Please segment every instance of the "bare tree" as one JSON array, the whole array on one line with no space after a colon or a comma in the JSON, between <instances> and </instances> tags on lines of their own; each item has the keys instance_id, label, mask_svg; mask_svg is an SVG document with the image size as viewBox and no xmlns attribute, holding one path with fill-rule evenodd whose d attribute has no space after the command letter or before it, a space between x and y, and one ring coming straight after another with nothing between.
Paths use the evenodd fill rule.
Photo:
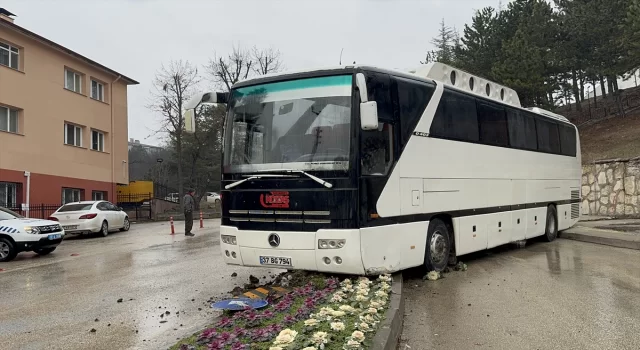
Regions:
<instances>
[{"instance_id":1,"label":"bare tree","mask_svg":"<svg viewBox=\"0 0 640 350\"><path fill-rule=\"evenodd\" d=\"M234 47L231 53L226 57L214 55L214 58L210 59L208 66L209 73L211 74L213 82L230 91L232 85L242 79L246 79L252 71L252 67L254 63L249 52L238 48Z\"/></svg>"},{"instance_id":2,"label":"bare tree","mask_svg":"<svg viewBox=\"0 0 640 350\"><path fill-rule=\"evenodd\" d=\"M163 65L157 73L153 82L154 90L151 103L149 104L148 108L161 114L162 118L162 126L160 131L168 133L171 142L175 143L175 148L177 164L178 190L180 194L180 203L182 206L182 196L184 192L182 153L184 126L184 120L182 116L183 106L187 101L200 81L197 68L188 62L188 61L171 61L167 66Z\"/></svg>"},{"instance_id":3,"label":"bare tree","mask_svg":"<svg viewBox=\"0 0 640 350\"><path fill-rule=\"evenodd\" d=\"M266 49L258 49L255 45L251 52L251 57L255 63L253 67L254 72L258 75L265 75L271 73L275 73L280 72L283 68L283 64L281 60L281 55L279 50L275 50L271 47Z\"/></svg>"},{"instance_id":4,"label":"bare tree","mask_svg":"<svg viewBox=\"0 0 640 350\"><path fill-rule=\"evenodd\" d=\"M280 52L271 48L265 49L259 49L255 46L250 50L245 50L238 47L234 47L231 53L225 57L216 55L208 62L207 69L215 84L230 91L231 87L237 82L253 75L263 75L269 73L273 73L282 70L283 66Z\"/></svg>"}]
</instances>

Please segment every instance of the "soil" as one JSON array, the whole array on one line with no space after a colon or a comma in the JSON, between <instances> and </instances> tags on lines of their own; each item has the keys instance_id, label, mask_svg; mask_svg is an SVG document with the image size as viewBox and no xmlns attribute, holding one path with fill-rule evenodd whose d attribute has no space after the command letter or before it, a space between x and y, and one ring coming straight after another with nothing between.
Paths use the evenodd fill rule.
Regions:
<instances>
[{"instance_id":1,"label":"soil","mask_svg":"<svg viewBox=\"0 0 640 350\"><path fill-rule=\"evenodd\" d=\"M579 128L579 132L581 145L583 163L587 163L596 160L618 158L628 158L640 156L640 113L637 112L632 115L624 117L619 117L603 120L597 123Z\"/></svg>"}]
</instances>

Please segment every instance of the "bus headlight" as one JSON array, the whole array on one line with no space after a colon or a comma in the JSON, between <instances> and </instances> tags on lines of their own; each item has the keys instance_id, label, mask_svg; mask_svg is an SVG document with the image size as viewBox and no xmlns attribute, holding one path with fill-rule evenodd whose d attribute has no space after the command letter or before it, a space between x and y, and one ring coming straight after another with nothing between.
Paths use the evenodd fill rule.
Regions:
<instances>
[{"instance_id":1,"label":"bus headlight","mask_svg":"<svg viewBox=\"0 0 640 350\"><path fill-rule=\"evenodd\" d=\"M233 245L237 245L237 241L235 236L225 235L221 235L221 238L222 242L228 244Z\"/></svg>"},{"instance_id":2,"label":"bus headlight","mask_svg":"<svg viewBox=\"0 0 640 350\"><path fill-rule=\"evenodd\" d=\"M30 234L39 234L40 232L40 231L37 227L27 226L23 228L25 232L25 233Z\"/></svg>"},{"instance_id":3,"label":"bus headlight","mask_svg":"<svg viewBox=\"0 0 640 350\"><path fill-rule=\"evenodd\" d=\"M322 239L318 240L318 248L321 249L338 249L344 247L346 243L346 239Z\"/></svg>"}]
</instances>

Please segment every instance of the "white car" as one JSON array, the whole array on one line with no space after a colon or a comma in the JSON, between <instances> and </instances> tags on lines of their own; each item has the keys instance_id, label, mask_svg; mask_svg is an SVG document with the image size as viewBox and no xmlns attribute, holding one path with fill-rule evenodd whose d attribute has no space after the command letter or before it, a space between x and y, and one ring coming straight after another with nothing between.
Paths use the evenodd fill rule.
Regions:
<instances>
[{"instance_id":1,"label":"white car","mask_svg":"<svg viewBox=\"0 0 640 350\"><path fill-rule=\"evenodd\" d=\"M221 200L220 196L218 193L212 192L207 192L206 195L206 201L209 203L219 203Z\"/></svg>"},{"instance_id":2,"label":"white car","mask_svg":"<svg viewBox=\"0 0 640 350\"><path fill-rule=\"evenodd\" d=\"M169 193L164 199L167 201L178 203L179 201L179 194L177 193Z\"/></svg>"},{"instance_id":3,"label":"white car","mask_svg":"<svg viewBox=\"0 0 640 350\"><path fill-rule=\"evenodd\" d=\"M107 201L82 201L65 204L61 207L48 218L52 220L58 221L67 234L80 234L99 233L103 236L107 236L110 231L120 230L121 231L128 231L130 227L129 217L122 209Z\"/></svg>"},{"instance_id":4,"label":"white car","mask_svg":"<svg viewBox=\"0 0 640 350\"><path fill-rule=\"evenodd\" d=\"M33 219L25 218L14 212L4 208L0 207L0 262L5 262L14 259L19 252L32 251L40 255L45 255L53 252L62 241L65 235L65 233L60 224L54 221L38 219Z\"/></svg>"}]
</instances>

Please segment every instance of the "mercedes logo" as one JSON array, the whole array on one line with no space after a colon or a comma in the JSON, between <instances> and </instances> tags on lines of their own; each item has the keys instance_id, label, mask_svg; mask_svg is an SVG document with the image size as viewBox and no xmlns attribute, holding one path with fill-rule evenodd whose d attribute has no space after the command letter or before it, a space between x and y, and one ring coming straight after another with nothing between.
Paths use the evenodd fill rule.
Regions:
<instances>
[{"instance_id":1,"label":"mercedes logo","mask_svg":"<svg viewBox=\"0 0 640 350\"><path fill-rule=\"evenodd\" d=\"M280 243L280 238L278 234L274 233L273 233L269 235L268 240L269 244L273 247L278 247Z\"/></svg>"}]
</instances>

